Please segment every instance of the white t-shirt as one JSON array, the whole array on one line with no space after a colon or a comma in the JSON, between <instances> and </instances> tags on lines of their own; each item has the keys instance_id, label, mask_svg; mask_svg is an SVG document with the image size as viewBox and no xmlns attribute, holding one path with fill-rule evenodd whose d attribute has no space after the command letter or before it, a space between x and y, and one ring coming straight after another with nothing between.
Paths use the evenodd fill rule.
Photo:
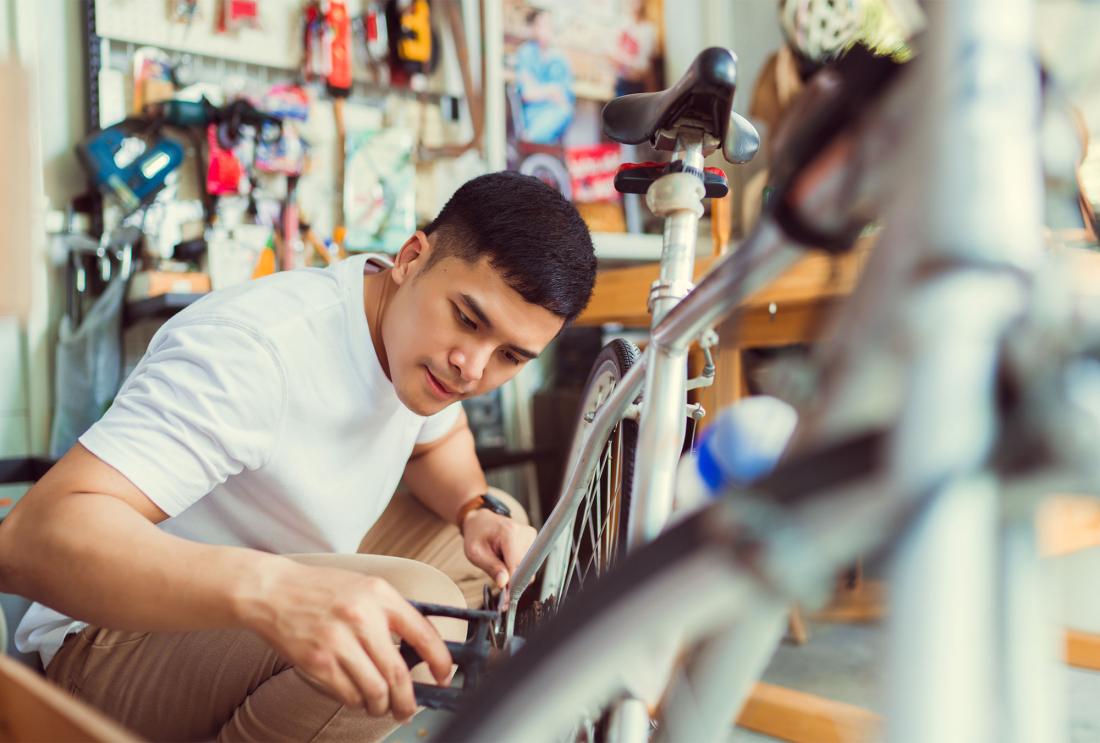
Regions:
<instances>
[{"instance_id":1,"label":"white t-shirt","mask_svg":"<svg viewBox=\"0 0 1100 743\"><path fill-rule=\"evenodd\" d=\"M403 405L382 368L371 340L363 298L363 273L374 269L367 255L357 255L326 269L305 269L282 273L209 295L169 320L159 331L103 418L79 439L88 450L119 471L170 517L160 524L166 532L199 542L247 547L274 553L353 552L390 500L415 444L439 439L457 423L460 407L455 404L430 417L418 416ZM23 652L38 651L47 665L67 635L87 626L42 605L34 603L16 630L16 645Z\"/></svg>"}]
</instances>

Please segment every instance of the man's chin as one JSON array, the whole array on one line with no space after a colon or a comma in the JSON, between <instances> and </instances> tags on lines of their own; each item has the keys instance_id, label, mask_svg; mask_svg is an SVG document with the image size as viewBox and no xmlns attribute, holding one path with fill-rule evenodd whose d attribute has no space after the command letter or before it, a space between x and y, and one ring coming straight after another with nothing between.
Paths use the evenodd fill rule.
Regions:
<instances>
[{"instance_id":1,"label":"man's chin","mask_svg":"<svg viewBox=\"0 0 1100 743\"><path fill-rule=\"evenodd\" d=\"M403 405L415 414L426 417L442 411L449 404L438 400L432 399L425 393L421 394L409 394L409 392L398 387L396 391L398 398Z\"/></svg>"}]
</instances>

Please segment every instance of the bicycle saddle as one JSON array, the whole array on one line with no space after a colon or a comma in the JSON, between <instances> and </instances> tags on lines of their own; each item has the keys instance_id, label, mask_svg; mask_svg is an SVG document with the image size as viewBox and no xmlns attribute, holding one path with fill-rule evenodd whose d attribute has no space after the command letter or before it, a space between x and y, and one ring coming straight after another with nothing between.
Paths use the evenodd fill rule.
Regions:
<instances>
[{"instance_id":1,"label":"bicycle saddle","mask_svg":"<svg viewBox=\"0 0 1100 743\"><path fill-rule=\"evenodd\" d=\"M660 130L689 123L702 128L705 132L721 141L725 139L729 125L737 74L737 58L731 50L720 47L711 47L701 52L674 86L664 91L626 95L609 101L603 109L603 131L610 139L627 144L638 144L650 140L657 149L672 149L672 140L657 142Z\"/></svg>"}]
</instances>

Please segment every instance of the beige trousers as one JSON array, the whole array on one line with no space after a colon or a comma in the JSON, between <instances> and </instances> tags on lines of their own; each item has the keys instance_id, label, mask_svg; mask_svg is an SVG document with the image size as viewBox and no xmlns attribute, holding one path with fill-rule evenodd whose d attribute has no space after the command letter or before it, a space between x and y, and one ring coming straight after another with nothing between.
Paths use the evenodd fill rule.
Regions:
<instances>
[{"instance_id":1,"label":"beige trousers","mask_svg":"<svg viewBox=\"0 0 1100 743\"><path fill-rule=\"evenodd\" d=\"M330 741L379 741L398 725L392 717L372 718L364 710L344 707L284 660L259 637L245 630L211 630L181 633L137 633L92 627L69 637L46 670L48 678L76 696L93 705L138 734L151 740ZM357 555L295 555L294 560L363 572L386 579L407 599L444 604L480 606L482 589L491 579L465 559L459 530L436 517L408 494L398 494L361 544ZM465 621L431 618L444 640L465 641ZM495 491L521 520L523 509L506 494ZM432 682L423 663L412 671L414 680Z\"/></svg>"}]
</instances>

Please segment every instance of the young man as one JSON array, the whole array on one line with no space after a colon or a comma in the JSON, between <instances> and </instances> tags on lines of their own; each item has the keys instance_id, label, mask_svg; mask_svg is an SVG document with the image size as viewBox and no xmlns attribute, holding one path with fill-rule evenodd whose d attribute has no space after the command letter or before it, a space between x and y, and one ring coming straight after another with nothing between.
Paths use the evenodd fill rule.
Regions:
<instances>
[{"instance_id":1,"label":"young man","mask_svg":"<svg viewBox=\"0 0 1100 743\"><path fill-rule=\"evenodd\" d=\"M38 599L16 632L21 648L40 652L50 678L150 739L379 739L399 720L415 713L411 678L390 637L397 634L417 648L438 683L448 679L452 663L442 639L464 640L462 622L425 620L402 597L452 604L464 601L452 580L430 566L407 559L352 554L384 510L401 476L418 502L461 531L461 551L501 587L534 538L533 530L505 515L488 490L459 401L491 390L511 378L587 305L594 281L595 260L589 232L570 203L534 178L499 172L477 178L460 188L431 225L407 240L389 270L372 272L366 256L353 257L328 269L292 271L211 295L166 323L102 420L27 494L0 527L0 589ZM408 548L426 527L397 516L372 541L405 553L447 552L446 537Z\"/></svg>"}]
</instances>

